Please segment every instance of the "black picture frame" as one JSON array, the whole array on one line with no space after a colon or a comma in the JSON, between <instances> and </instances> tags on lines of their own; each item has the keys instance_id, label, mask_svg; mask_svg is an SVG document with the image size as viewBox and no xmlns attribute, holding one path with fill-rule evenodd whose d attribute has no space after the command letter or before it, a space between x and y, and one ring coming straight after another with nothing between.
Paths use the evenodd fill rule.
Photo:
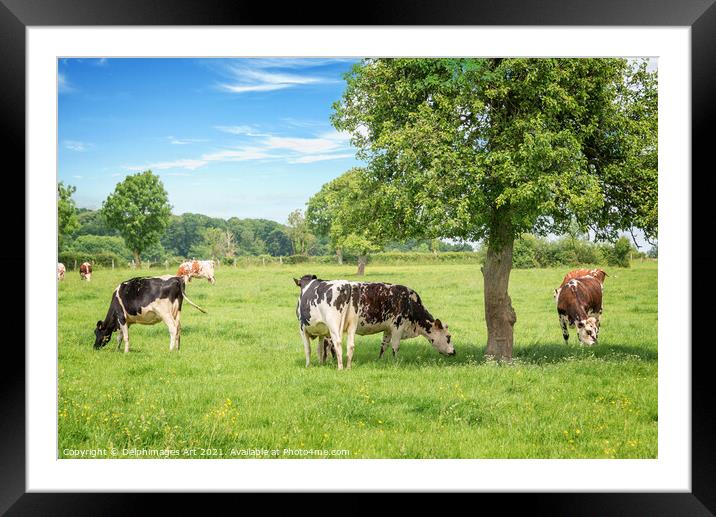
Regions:
<instances>
[{"instance_id":1,"label":"black picture frame","mask_svg":"<svg viewBox=\"0 0 716 517\"><path fill-rule=\"evenodd\" d=\"M716 0L629 0L569 0L480 2L468 0L369 2L350 10L350 18L337 16L335 4L299 3L278 7L274 4L255 2L168 0L0 0L0 108L3 137L0 142L6 157L17 157L12 172L3 175L4 190L17 200L24 199L25 179L17 171L25 168L25 31L28 26L140 25L345 25L348 18L352 25L430 25L674 26L691 27L692 186L698 178L699 189L692 189L692 236L712 234L709 217L697 217L696 208L708 205L714 175L707 174L714 167L707 157L709 128L714 124L716 77ZM690 493L474 494L481 498L492 499L504 509L523 508L533 514L568 515L713 515L716 511L716 459L713 443L716 432L711 395L711 362L707 359L712 340L706 339L701 347L692 346L692 489ZM146 507L148 494L25 493L25 350L4 333L0 428L0 512L9 515L129 515ZM13 220L4 233L15 240L13 246L8 239L0 252L0 263L6 273L4 294L0 299L3 315L16 314L20 305L24 306L25 262L25 227ZM714 265L714 253L706 246L691 250L692 272ZM187 509L185 496L164 494L164 510ZM684 342L669 344L686 348L697 341L698 325L692 325L691 333L685 330ZM41 315L25 312L25 325L43 323ZM692 289L692 307L699 307L699 291ZM228 494L210 494L226 501Z\"/></svg>"}]
</instances>

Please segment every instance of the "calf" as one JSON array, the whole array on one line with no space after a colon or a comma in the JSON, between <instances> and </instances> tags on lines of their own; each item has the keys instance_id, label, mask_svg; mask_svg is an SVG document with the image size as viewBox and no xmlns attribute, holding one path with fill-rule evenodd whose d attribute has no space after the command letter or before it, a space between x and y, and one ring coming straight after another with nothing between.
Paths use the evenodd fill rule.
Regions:
<instances>
[{"instance_id":1,"label":"calf","mask_svg":"<svg viewBox=\"0 0 716 517\"><path fill-rule=\"evenodd\" d=\"M187 277L190 282L192 277L202 277L207 279L211 284L215 283L214 271L215 263L213 260L205 260L201 261L193 260L184 262L180 265L177 272L177 276L182 276Z\"/></svg>"},{"instance_id":2,"label":"calf","mask_svg":"<svg viewBox=\"0 0 716 517\"><path fill-rule=\"evenodd\" d=\"M100 320L96 323L94 348L98 349L106 345L114 331L119 331L117 342L119 347L123 339L125 354L129 351L128 329L133 323L150 325L163 321L167 325L170 335L170 350L179 349L180 341L180 315L183 299L201 311L207 312L187 298L184 291L185 278L167 275L159 277L139 277L130 279L118 285L113 294L107 314L104 321Z\"/></svg>"},{"instance_id":3,"label":"calf","mask_svg":"<svg viewBox=\"0 0 716 517\"><path fill-rule=\"evenodd\" d=\"M91 263L87 262L85 262L80 265L80 275L82 280L91 281L92 271L92 267Z\"/></svg>"},{"instance_id":4,"label":"calf","mask_svg":"<svg viewBox=\"0 0 716 517\"><path fill-rule=\"evenodd\" d=\"M66 270L65 265L62 263L57 263L57 276L58 280L63 280Z\"/></svg>"},{"instance_id":5,"label":"calf","mask_svg":"<svg viewBox=\"0 0 716 517\"><path fill-rule=\"evenodd\" d=\"M594 345L597 341L600 325L600 319L602 312L602 283L593 276L583 276L569 280L559 289L556 297L558 313L565 343L569 340L568 325L577 327L577 333L580 343L587 345Z\"/></svg>"},{"instance_id":6,"label":"calf","mask_svg":"<svg viewBox=\"0 0 716 517\"><path fill-rule=\"evenodd\" d=\"M382 332L381 357L388 343L392 346L394 356L398 351L401 339L407 339L423 335L441 354L455 355L448 328L426 310L416 292L406 286L383 283L351 282L343 280L323 281L312 275L306 275L294 281L301 289L296 312L306 355L306 366L310 365L310 340L319 336L323 339L318 351L321 362L325 361L326 349L332 349L335 353L338 368L342 370L342 334L347 333L347 368L351 367L355 335L369 335ZM325 338L330 338L328 345Z\"/></svg>"}]
</instances>

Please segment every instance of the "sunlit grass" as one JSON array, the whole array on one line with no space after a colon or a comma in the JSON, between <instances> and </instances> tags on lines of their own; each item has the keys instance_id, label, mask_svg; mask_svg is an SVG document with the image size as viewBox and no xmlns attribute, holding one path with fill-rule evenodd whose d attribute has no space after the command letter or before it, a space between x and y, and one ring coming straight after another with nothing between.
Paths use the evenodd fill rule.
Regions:
<instances>
[{"instance_id":1,"label":"sunlit grass","mask_svg":"<svg viewBox=\"0 0 716 517\"><path fill-rule=\"evenodd\" d=\"M484 361L486 330L484 321L482 279L478 265L438 265L368 266L366 280L403 283L417 290L432 315L449 324L457 352L456 357L441 357L422 337L403 342L397 361L388 354L379 361L380 335L358 337L353 370L337 372L334 362L319 366L306 367L295 312L298 289L291 279L310 272L322 278L354 278L355 266L309 265L218 269L216 286L199 279L188 284L187 295L210 312L203 314L186 304L182 313L181 351L169 352L169 334L163 324L130 328L130 354L117 352L115 336L101 352L92 350L94 324L105 316L114 287L138 272L127 270L96 270L91 283L80 282L79 273L69 271L59 286L59 387L58 416L60 457L71 457L64 449L117 449L120 458L124 449L210 449L221 457L237 457L233 449L348 449L350 458L655 458L657 452L657 264L636 264L630 269L607 269L600 343L592 348L581 347L572 328L569 345L563 344L552 293L566 271L562 269L513 270L509 289L517 315L513 365L502 365ZM179 457L201 457L182 452ZM170 271L151 270L156 276Z\"/></svg>"}]
</instances>

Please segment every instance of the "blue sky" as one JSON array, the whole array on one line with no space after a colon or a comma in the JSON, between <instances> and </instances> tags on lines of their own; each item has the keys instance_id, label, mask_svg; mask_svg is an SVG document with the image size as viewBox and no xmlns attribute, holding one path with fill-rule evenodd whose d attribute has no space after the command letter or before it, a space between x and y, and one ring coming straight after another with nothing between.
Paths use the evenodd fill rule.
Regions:
<instances>
[{"instance_id":1,"label":"blue sky","mask_svg":"<svg viewBox=\"0 0 716 517\"><path fill-rule=\"evenodd\" d=\"M149 169L161 177L175 213L194 212L219 217L259 217L284 222L290 211L305 207L305 202L326 182L359 164L346 134L338 133L329 122L332 103L340 98L345 84L342 78L356 60L322 59L61 59L58 63L58 180L78 187L74 197L79 207L96 208L126 175Z\"/></svg>"}]
</instances>

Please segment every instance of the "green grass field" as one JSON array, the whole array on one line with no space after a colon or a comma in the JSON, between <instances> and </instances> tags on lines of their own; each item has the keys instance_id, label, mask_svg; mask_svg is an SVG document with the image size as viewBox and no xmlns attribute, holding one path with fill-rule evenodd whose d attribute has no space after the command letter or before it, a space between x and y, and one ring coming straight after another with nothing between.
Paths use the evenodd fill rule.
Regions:
<instances>
[{"instance_id":1,"label":"green grass field","mask_svg":"<svg viewBox=\"0 0 716 517\"><path fill-rule=\"evenodd\" d=\"M115 335L105 349L93 351L95 323L104 317L116 284L138 274L129 270L95 270L92 283L80 282L79 273L69 271L59 285L58 414L59 457L77 457L77 450L102 449L117 451L117 457L135 457L131 448L176 457L244 457L259 450L279 451L275 457L326 457L318 453L292 454L284 450L314 450L351 458L655 458L657 454L657 263L635 263L631 269L607 269L600 343L592 348L581 347L572 328L569 344L564 346L552 294L567 269L513 270L509 288L516 314L514 362L508 365L484 361L486 337L481 273L478 265L436 265L368 266L365 280L402 283L416 289L431 314L449 325L458 355L441 357L423 337L403 341L397 361L389 353L379 361L380 335L357 337L353 369L337 371L331 359L325 366L316 365L315 340L311 366L307 370L295 312L298 291L291 279L310 272L326 279L355 279L355 265L307 265L217 269L215 286L199 278L188 284L187 295L209 312L204 315L186 303L182 312L181 351L169 353L169 335L164 324L130 327L130 354L117 353ZM153 276L170 272L151 269Z\"/></svg>"}]
</instances>

